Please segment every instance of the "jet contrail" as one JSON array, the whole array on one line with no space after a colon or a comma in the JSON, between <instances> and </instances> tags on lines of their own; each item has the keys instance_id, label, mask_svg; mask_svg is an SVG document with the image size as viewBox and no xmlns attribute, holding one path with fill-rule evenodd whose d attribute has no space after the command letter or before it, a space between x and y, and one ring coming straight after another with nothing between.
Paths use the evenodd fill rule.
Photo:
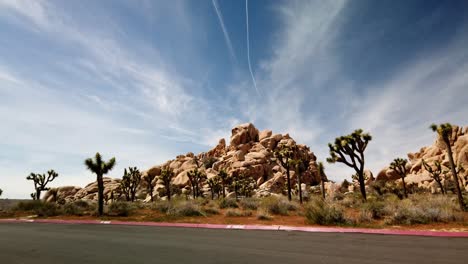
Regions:
<instances>
[{"instance_id":1,"label":"jet contrail","mask_svg":"<svg viewBox=\"0 0 468 264\"><path fill-rule=\"evenodd\" d=\"M237 62L237 61L232 44L230 39L229 34L225 26L222 14L219 8L217 0L212 0L212 3L217 14L218 19L220 23L221 28L223 32L226 44L229 50L231 56L234 61Z\"/></svg>"},{"instance_id":2,"label":"jet contrail","mask_svg":"<svg viewBox=\"0 0 468 264\"><path fill-rule=\"evenodd\" d=\"M249 69L250 73L253 83L254 86L258 95L260 95L260 93L257 87L256 83L252 70L250 58L250 50L249 31L249 25L248 6L248 0L245 1L246 5L246 20L247 38L247 56Z\"/></svg>"}]
</instances>

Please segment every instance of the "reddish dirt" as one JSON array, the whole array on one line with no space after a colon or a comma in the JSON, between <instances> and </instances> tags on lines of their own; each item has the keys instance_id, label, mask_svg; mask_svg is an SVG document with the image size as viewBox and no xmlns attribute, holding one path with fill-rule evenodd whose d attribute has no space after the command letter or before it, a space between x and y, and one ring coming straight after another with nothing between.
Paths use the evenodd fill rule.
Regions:
<instances>
[{"instance_id":1,"label":"reddish dirt","mask_svg":"<svg viewBox=\"0 0 468 264\"><path fill-rule=\"evenodd\" d=\"M270 220L258 220L255 213L251 216L229 217L225 215L226 210L220 210L220 214L207 216L185 217L169 217L159 212L148 209L141 209L131 216L125 217L112 217L110 216L98 217L86 215L87 216L61 216L49 217L46 219L79 220L106 220L119 221L164 222L183 223L218 224L258 225L272 225L295 226L317 226L307 224L305 217L299 213L295 215L283 216L276 215ZM400 230L417 230L440 231L468 231L468 222L456 223L442 223L426 224L406 226L393 226L385 225L382 220L370 224L359 227L366 228L395 229ZM28 216L28 214L19 212L14 215L4 216L0 216L0 218L23 218ZM350 215L358 214L352 210L345 212ZM468 212L465 217L468 220Z\"/></svg>"}]
</instances>

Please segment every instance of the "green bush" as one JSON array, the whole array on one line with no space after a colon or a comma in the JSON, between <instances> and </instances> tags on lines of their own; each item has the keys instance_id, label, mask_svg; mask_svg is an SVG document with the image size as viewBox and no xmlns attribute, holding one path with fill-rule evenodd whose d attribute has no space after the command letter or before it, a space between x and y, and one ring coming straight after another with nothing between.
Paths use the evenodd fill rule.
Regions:
<instances>
[{"instance_id":1,"label":"green bush","mask_svg":"<svg viewBox=\"0 0 468 264\"><path fill-rule=\"evenodd\" d=\"M153 203L151 207L152 210L154 210L158 211L162 213L166 213L170 211L174 206L174 202L173 202L166 200L161 200L163 201L158 201Z\"/></svg>"},{"instance_id":2,"label":"green bush","mask_svg":"<svg viewBox=\"0 0 468 264\"><path fill-rule=\"evenodd\" d=\"M127 202L119 201L114 201L116 202L112 202L108 207L108 215L113 216L128 216L132 214L135 209L135 208L131 203Z\"/></svg>"},{"instance_id":3,"label":"green bush","mask_svg":"<svg viewBox=\"0 0 468 264\"><path fill-rule=\"evenodd\" d=\"M63 210L64 214L69 215L75 215L80 216L84 215L84 211L83 207L79 206L75 203L67 203L63 205Z\"/></svg>"},{"instance_id":4,"label":"green bush","mask_svg":"<svg viewBox=\"0 0 468 264\"><path fill-rule=\"evenodd\" d=\"M187 202L182 202L177 204L170 209L170 210L166 213L174 216L181 216L185 217L196 216L205 216L204 212L202 211L200 206L195 202L191 201L185 201Z\"/></svg>"},{"instance_id":5,"label":"green bush","mask_svg":"<svg viewBox=\"0 0 468 264\"><path fill-rule=\"evenodd\" d=\"M206 209L205 207L203 211L207 214L210 215L218 215L220 213L218 209L214 207L207 207Z\"/></svg>"},{"instance_id":6,"label":"green bush","mask_svg":"<svg viewBox=\"0 0 468 264\"><path fill-rule=\"evenodd\" d=\"M240 217L251 216L253 215L252 211L243 211L236 209L230 209L226 211L225 216L230 217Z\"/></svg>"},{"instance_id":7,"label":"green bush","mask_svg":"<svg viewBox=\"0 0 468 264\"><path fill-rule=\"evenodd\" d=\"M269 213L262 210L260 210L257 214L257 219L259 220L268 221L273 219L273 218Z\"/></svg>"},{"instance_id":8,"label":"green bush","mask_svg":"<svg viewBox=\"0 0 468 264\"><path fill-rule=\"evenodd\" d=\"M263 199L261 206L269 213L276 215L288 215L289 210L290 211L295 211L299 208L298 207L295 203L291 202L290 202L285 198L283 197L271 196Z\"/></svg>"},{"instance_id":9,"label":"green bush","mask_svg":"<svg viewBox=\"0 0 468 264\"><path fill-rule=\"evenodd\" d=\"M39 200L32 200L30 201L22 201L17 204L13 209L13 210L18 211L32 211L37 209L43 206L43 202Z\"/></svg>"},{"instance_id":10,"label":"green bush","mask_svg":"<svg viewBox=\"0 0 468 264\"><path fill-rule=\"evenodd\" d=\"M385 208L386 213L388 216L385 222L387 224L401 224L405 225L418 224L424 224L438 222L442 222L446 223L450 222L463 221L463 215L458 209L456 202L446 196L436 195L438 196L426 195L413 195L411 198L396 202L392 201L387 201Z\"/></svg>"},{"instance_id":11,"label":"green bush","mask_svg":"<svg viewBox=\"0 0 468 264\"><path fill-rule=\"evenodd\" d=\"M63 214L63 212L60 206L54 203L48 203L44 202L41 206L35 209L34 212L39 216L46 217L51 216L55 216Z\"/></svg>"},{"instance_id":12,"label":"green bush","mask_svg":"<svg viewBox=\"0 0 468 264\"><path fill-rule=\"evenodd\" d=\"M253 210L257 210L257 209L259 205L259 200L255 198L243 198L245 199L241 199L239 203L242 208L244 209Z\"/></svg>"},{"instance_id":13,"label":"green bush","mask_svg":"<svg viewBox=\"0 0 468 264\"><path fill-rule=\"evenodd\" d=\"M368 199L367 202L361 204L361 215L366 215L373 219L380 219L384 217L385 215L385 202L376 200L377 199Z\"/></svg>"},{"instance_id":14,"label":"green bush","mask_svg":"<svg viewBox=\"0 0 468 264\"><path fill-rule=\"evenodd\" d=\"M221 199L219 202L219 208L223 209L228 208L238 208L238 205L236 200L231 198L224 198L226 199Z\"/></svg>"},{"instance_id":15,"label":"green bush","mask_svg":"<svg viewBox=\"0 0 468 264\"><path fill-rule=\"evenodd\" d=\"M344 213L341 207L322 200L323 199L315 199L305 206L305 215L307 220L310 224L329 225L339 225L346 224L347 222L344 216Z\"/></svg>"}]
</instances>

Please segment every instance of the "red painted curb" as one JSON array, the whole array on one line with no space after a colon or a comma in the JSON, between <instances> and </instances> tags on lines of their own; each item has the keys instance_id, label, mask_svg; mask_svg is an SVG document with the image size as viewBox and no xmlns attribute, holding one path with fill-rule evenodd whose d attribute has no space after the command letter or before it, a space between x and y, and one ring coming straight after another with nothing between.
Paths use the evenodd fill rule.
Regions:
<instances>
[{"instance_id":1,"label":"red painted curb","mask_svg":"<svg viewBox=\"0 0 468 264\"><path fill-rule=\"evenodd\" d=\"M0 219L0 223L38 223L61 224L74 224L117 225L142 226L167 227L199 228L214 229L227 229L250 230L288 231L312 232L321 233L353 233L370 234L393 235L427 236L432 237L459 237L468 238L468 232L429 231L411 230L372 229L360 228L323 227L308 227L256 225L231 225L209 224L183 223L146 222L142 222L130 221L126 222L122 221L109 221L87 220L67 220L45 219Z\"/></svg>"}]
</instances>

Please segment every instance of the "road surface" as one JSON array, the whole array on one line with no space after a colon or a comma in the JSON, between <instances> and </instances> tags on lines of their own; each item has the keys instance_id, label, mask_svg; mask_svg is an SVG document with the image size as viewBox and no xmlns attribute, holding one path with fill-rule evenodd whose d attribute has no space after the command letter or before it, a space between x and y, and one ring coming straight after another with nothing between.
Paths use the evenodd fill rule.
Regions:
<instances>
[{"instance_id":1,"label":"road surface","mask_svg":"<svg viewBox=\"0 0 468 264\"><path fill-rule=\"evenodd\" d=\"M468 263L468 238L458 238L402 236L363 234L312 233L278 231L224 230L159 227L55 224L23 223L7 224L1 223L0 228L0 262L12 264L17 263L32 263L36 264L55 263L79 264L90 263L203 263L282 263L360 263Z\"/></svg>"}]
</instances>

